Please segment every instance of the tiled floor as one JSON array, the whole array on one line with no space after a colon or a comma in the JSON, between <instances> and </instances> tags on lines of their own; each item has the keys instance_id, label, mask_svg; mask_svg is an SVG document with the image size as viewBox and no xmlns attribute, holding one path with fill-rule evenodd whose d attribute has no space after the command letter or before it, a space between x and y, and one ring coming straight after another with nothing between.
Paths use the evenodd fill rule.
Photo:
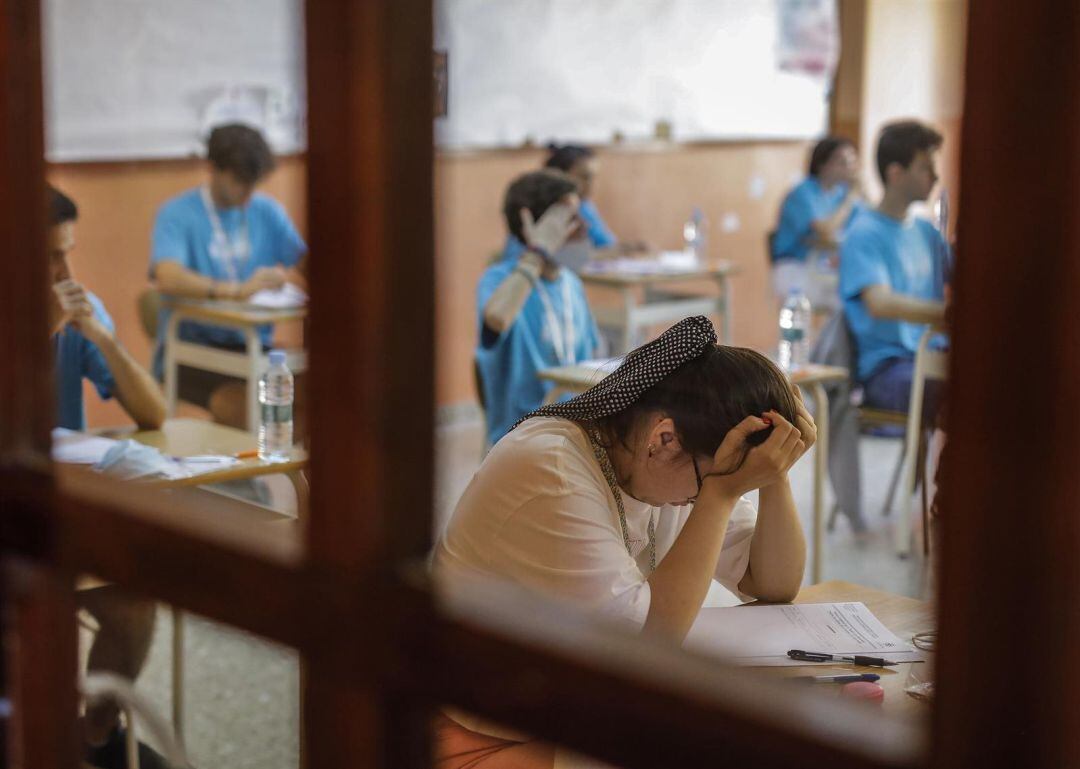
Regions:
<instances>
[{"instance_id":1,"label":"tiled floor","mask_svg":"<svg viewBox=\"0 0 1080 769\"><path fill-rule=\"evenodd\" d=\"M297 660L293 652L197 618L189 618L187 628L187 744L195 767L229 767L233 769L292 769L297 765L299 709ZM921 597L926 586L925 563L919 551L906 560L899 560L892 551L891 531L896 516L881 517L885 488L900 449L899 440L863 438L862 457L869 533L857 542L843 519L828 537L824 579L844 579L896 593ZM440 428L437 439L436 526L445 521L478 464L481 450L481 431L475 422ZM164 715L170 713L170 625L168 612L162 611L150 662L139 684ZM808 525L812 486L812 460L808 457L793 469L792 478L796 499Z\"/></svg>"}]
</instances>

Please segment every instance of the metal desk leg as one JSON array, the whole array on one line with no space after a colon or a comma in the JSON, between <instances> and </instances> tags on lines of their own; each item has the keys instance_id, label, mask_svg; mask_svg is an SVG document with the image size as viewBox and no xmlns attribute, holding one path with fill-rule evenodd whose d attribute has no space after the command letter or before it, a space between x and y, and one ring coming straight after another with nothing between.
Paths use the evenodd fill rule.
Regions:
<instances>
[{"instance_id":1,"label":"metal desk leg","mask_svg":"<svg viewBox=\"0 0 1080 769\"><path fill-rule=\"evenodd\" d=\"M813 585L821 581L823 561L825 486L828 464L829 408L827 395L824 386L820 383L814 383L809 389L815 404L815 419L817 430L817 438L815 448L814 469L813 521L812 544L812 560L811 579Z\"/></svg>"},{"instance_id":2,"label":"metal desk leg","mask_svg":"<svg viewBox=\"0 0 1080 769\"><path fill-rule=\"evenodd\" d=\"M164 356L165 394L167 413L167 417L172 417L175 413L178 394L178 366L175 353L178 340L178 329L180 321L179 314L174 310L170 315L167 325Z\"/></svg>"},{"instance_id":3,"label":"metal desk leg","mask_svg":"<svg viewBox=\"0 0 1080 769\"><path fill-rule=\"evenodd\" d=\"M636 297L633 288L623 286L620 292L621 293L623 317L622 329L623 331L621 349L616 355L624 355L632 349L632 345L636 337L636 328L633 327L634 319L634 314L633 310L636 305Z\"/></svg>"},{"instance_id":4,"label":"metal desk leg","mask_svg":"<svg viewBox=\"0 0 1080 769\"><path fill-rule=\"evenodd\" d=\"M184 619L183 612L174 605L171 609L172 617L172 718L174 731L177 742L182 746L184 745Z\"/></svg>"},{"instance_id":5,"label":"metal desk leg","mask_svg":"<svg viewBox=\"0 0 1080 769\"><path fill-rule=\"evenodd\" d=\"M293 486L297 497L297 517L300 522L306 522L308 515L310 490L308 482L302 470L296 470L286 474Z\"/></svg>"},{"instance_id":6,"label":"metal desk leg","mask_svg":"<svg viewBox=\"0 0 1080 769\"><path fill-rule=\"evenodd\" d=\"M730 294L730 286L727 275L719 275L717 279L722 305L722 314L721 312L722 323L721 342L726 345L732 344L732 329L733 325L732 308L732 298Z\"/></svg>"},{"instance_id":7,"label":"metal desk leg","mask_svg":"<svg viewBox=\"0 0 1080 769\"><path fill-rule=\"evenodd\" d=\"M260 409L258 399L258 383L263 371L262 360L263 356L261 342L255 327L247 327L244 331L246 344L248 369L247 373L246 392L247 430L253 434L257 435L260 421Z\"/></svg>"}]
</instances>

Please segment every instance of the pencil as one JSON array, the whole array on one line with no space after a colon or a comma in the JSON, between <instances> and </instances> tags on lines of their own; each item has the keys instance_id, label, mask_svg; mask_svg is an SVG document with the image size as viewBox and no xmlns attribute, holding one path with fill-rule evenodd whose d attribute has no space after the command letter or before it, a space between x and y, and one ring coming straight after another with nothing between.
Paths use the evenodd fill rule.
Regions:
<instances>
[{"instance_id":1,"label":"pencil","mask_svg":"<svg viewBox=\"0 0 1080 769\"><path fill-rule=\"evenodd\" d=\"M249 450L241 451L234 454L233 456L238 459L256 458L259 453L257 449L251 449Z\"/></svg>"}]
</instances>

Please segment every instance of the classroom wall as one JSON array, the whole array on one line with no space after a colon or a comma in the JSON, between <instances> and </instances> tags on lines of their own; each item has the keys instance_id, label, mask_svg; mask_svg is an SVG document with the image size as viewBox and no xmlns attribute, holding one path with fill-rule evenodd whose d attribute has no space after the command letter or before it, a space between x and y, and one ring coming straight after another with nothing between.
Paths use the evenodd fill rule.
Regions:
<instances>
[{"instance_id":1,"label":"classroom wall","mask_svg":"<svg viewBox=\"0 0 1080 769\"><path fill-rule=\"evenodd\" d=\"M966 38L967 3L962 0L868 0L865 11L864 65L862 76L861 130L860 142L868 183L867 190L873 196L880 194L880 184L872 157L878 130L883 123L900 118L914 117L930 122L946 137L940 156L939 172L953 202L951 221L955 224L958 207L960 132L963 103L963 78Z\"/></svg>"},{"instance_id":2,"label":"classroom wall","mask_svg":"<svg viewBox=\"0 0 1080 769\"><path fill-rule=\"evenodd\" d=\"M111 163L57 164L48 166L48 179L75 200L79 207L76 247L70 258L77 278L101 298L115 322L119 339L140 362L149 366L152 344L142 330L136 308L137 295L148 285L147 275L152 225L157 208L170 197L204 181L203 163L197 160ZM283 158L263 189L283 203L302 233L306 233L306 167L301 157ZM116 402L103 403L88 383L85 388L88 426L94 427L130 423ZM199 413L193 409L185 413Z\"/></svg>"}]
</instances>

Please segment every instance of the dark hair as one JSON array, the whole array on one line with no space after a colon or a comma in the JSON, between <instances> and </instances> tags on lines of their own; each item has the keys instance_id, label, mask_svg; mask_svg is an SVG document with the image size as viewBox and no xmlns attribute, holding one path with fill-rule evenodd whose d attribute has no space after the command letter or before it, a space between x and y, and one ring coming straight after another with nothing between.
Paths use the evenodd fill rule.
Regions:
<instances>
[{"instance_id":1,"label":"dark hair","mask_svg":"<svg viewBox=\"0 0 1080 769\"><path fill-rule=\"evenodd\" d=\"M553 143L546 146L550 153L545 163L545 167L557 169L568 173L578 161L590 158L595 154L591 149L577 145L558 145Z\"/></svg>"},{"instance_id":2,"label":"dark hair","mask_svg":"<svg viewBox=\"0 0 1080 769\"><path fill-rule=\"evenodd\" d=\"M578 192L578 187L575 181L565 174L554 170L542 170L524 174L513 181L508 188L504 197L503 212L510 233L519 240L525 242L520 214L521 208L527 208L535 220L539 220L549 207L568 194Z\"/></svg>"},{"instance_id":3,"label":"dark hair","mask_svg":"<svg viewBox=\"0 0 1080 769\"><path fill-rule=\"evenodd\" d=\"M682 365L665 379L645 392L630 408L602 420L596 426L608 440L617 441L628 447L631 434L641 417L652 410L662 412L672 419L684 451L696 456L714 456L727 433L748 416L759 416L769 410L775 410L794 424L797 412L796 397L788 380L776 365L763 355L751 349L714 344L698 357ZM771 427L751 434L747 442L751 446L761 445L773 431Z\"/></svg>"},{"instance_id":4,"label":"dark hair","mask_svg":"<svg viewBox=\"0 0 1080 769\"><path fill-rule=\"evenodd\" d=\"M47 185L47 213L49 226L55 226L70 221L75 221L78 217L78 208L74 201L66 195L51 185Z\"/></svg>"},{"instance_id":5,"label":"dark hair","mask_svg":"<svg viewBox=\"0 0 1080 769\"><path fill-rule=\"evenodd\" d=\"M880 177L884 184L888 166L898 162L904 169L908 168L919 151L928 151L939 148L943 142L943 137L939 132L929 126L914 120L905 120L884 125L879 136L876 155L876 162Z\"/></svg>"},{"instance_id":6,"label":"dark hair","mask_svg":"<svg viewBox=\"0 0 1080 769\"><path fill-rule=\"evenodd\" d=\"M248 126L240 124L230 124L214 128L208 137L208 160L218 169L231 172L238 180L246 184L254 184L273 170L275 163L273 155L266 141L260 132Z\"/></svg>"},{"instance_id":7,"label":"dark hair","mask_svg":"<svg viewBox=\"0 0 1080 769\"><path fill-rule=\"evenodd\" d=\"M845 137L836 135L830 135L820 140L814 147L811 153L809 161L808 174L814 177L818 176L822 168L833 156L836 151L844 147L854 147L853 141Z\"/></svg>"}]
</instances>

